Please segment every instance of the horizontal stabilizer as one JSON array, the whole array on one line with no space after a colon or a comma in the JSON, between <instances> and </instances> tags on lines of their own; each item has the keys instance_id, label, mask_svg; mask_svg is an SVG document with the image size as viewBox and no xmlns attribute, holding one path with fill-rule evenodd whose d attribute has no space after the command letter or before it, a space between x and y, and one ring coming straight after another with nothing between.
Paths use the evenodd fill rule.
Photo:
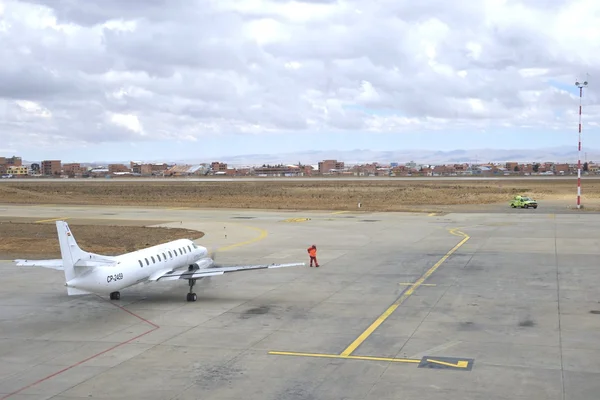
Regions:
<instances>
[{"instance_id":1,"label":"horizontal stabilizer","mask_svg":"<svg viewBox=\"0 0 600 400\"><path fill-rule=\"evenodd\" d=\"M90 259L82 259L78 260L74 263L74 267L100 267L100 266L104 267L118 264L113 258L95 257Z\"/></svg>"},{"instance_id":2,"label":"horizontal stabilizer","mask_svg":"<svg viewBox=\"0 0 600 400\"><path fill-rule=\"evenodd\" d=\"M92 294L94 293L83 290L67 286L67 294L70 296L79 295L83 295Z\"/></svg>"},{"instance_id":3,"label":"horizontal stabilizer","mask_svg":"<svg viewBox=\"0 0 600 400\"><path fill-rule=\"evenodd\" d=\"M34 260L17 259L13 261L15 262L17 266L36 267L41 267L53 269L58 270L63 270L63 260L61 259Z\"/></svg>"},{"instance_id":4,"label":"horizontal stabilizer","mask_svg":"<svg viewBox=\"0 0 600 400\"><path fill-rule=\"evenodd\" d=\"M191 279L198 279L210 276L222 275L228 273L262 269L283 268L297 266L305 266L305 263L291 263L287 264L267 264L253 265L237 266L213 268L200 269L192 271L188 271L186 270L182 271L166 272L160 276L156 276L151 279L157 281L166 280Z\"/></svg>"}]
</instances>

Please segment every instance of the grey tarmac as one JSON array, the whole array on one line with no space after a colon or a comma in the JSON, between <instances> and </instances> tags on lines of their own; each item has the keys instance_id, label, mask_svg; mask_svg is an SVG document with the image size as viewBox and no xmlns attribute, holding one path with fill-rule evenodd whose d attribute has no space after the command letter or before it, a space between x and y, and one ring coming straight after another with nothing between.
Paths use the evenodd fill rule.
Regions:
<instances>
[{"instance_id":1,"label":"grey tarmac","mask_svg":"<svg viewBox=\"0 0 600 400\"><path fill-rule=\"evenodd\" d=\"M235 274L198 281L198 302L186 303L187 284L180 282L146 284L123 290L119 302L93 295L67 297L62 271L18 268L6 260L0 262L0 399L275 399L514 399L593 400L600 391L600 296L599 241L595 234L600 223L598 214L549 213L539 209L503 212L430 214L406 213L310 212L75 206L26 206L0 205L0 220L31 217L51 224L54 218L67 218L76 237L78 224L87 220L112 222L140 220L156 225L199 229L207 234L197 243L216 250L219 264L308 261L307 246L317 244L320 268L303 267Z\"/></svg>"}]
</instances>

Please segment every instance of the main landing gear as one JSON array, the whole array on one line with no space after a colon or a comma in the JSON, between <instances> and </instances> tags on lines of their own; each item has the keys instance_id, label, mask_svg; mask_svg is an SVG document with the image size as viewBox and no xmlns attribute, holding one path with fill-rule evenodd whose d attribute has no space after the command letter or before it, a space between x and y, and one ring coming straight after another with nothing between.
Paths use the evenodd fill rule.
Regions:
<instances>
[{"instance_id":1,"label":"main landing gear","mask_svg":"<svg viewBox=\"0 0 600 400\"><path fill-rule=\"evenodd\" d=\"M120 298L120 292L117 291L115 292L110 293L110 300L119 300Z\"/></svg>"},{"instance_id":2,"label":"main landing gear","mask_svg":"<svg viewBox=\"0 0 600 400\"><path fill-rule=\"evenodd\" d=\"M189 279L189 284L190 290L188 294L187 295L187 301L190 302L195 302L197 299L197 294L192 292L194 286L196 282L196 279Z\"/></svg>"}]
</instances>

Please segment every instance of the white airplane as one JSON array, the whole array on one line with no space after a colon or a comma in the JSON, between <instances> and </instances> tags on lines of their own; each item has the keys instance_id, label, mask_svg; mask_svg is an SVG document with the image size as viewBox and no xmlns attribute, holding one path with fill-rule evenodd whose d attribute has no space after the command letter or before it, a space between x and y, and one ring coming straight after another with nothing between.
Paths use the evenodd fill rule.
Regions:
<instances>
[{"instance_id":1,"label":"white airplane","mask_svg":"<svg viewBox=\"0 0 600 400\"><path fill-rule=\"evenodd\" d=\"M50 268L64 271L67 295L102 294L110 293L110 300L120 300L120 290L140 283L186 279L190 283L186 301L197 301L197 295L191 291L197 279L233 272L283 267L304 266L304 263L274 264L216 267L213 259L209 257L207 249L187 239L181 239L116 256L106 256L83 251L78 245L67 223L63 221L56 221L61 254L62 259L34 260L17 259L13 261L19 266L34 266Z\"/></svg>"}]
</instances>

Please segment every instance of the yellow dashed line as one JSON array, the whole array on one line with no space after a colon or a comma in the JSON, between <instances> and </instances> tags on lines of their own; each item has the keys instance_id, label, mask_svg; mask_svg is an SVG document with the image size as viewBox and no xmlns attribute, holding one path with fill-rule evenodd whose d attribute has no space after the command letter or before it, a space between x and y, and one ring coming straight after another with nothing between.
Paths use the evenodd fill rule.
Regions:
<instances>
[{"instance_id":1,"label":"yellow dashed line","mask_svg":"<svg viewBox=\"0 0 600 400\"><path fill-rule=\"evenodd\" d=\"M398 308L406 299L412 295L419 286L423 285L425 280L438 269L440 265L468 240L470 237L456 228L450 230L450 233L456 236L464 237L463 239L449 251L416 282L412 284L410 288L380 316L352 343L339 355L343 356L349 356Z\"/></svg>"}]
</instances>

